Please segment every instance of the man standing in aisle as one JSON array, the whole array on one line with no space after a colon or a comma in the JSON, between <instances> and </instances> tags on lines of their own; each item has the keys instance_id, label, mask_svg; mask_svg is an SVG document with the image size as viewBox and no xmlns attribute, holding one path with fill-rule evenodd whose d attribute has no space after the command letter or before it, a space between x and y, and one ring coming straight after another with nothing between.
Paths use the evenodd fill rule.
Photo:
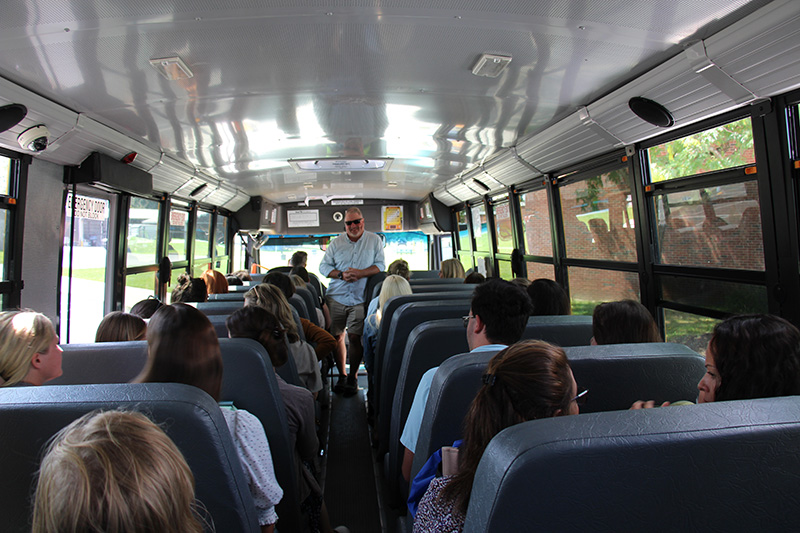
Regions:
<instances>
[{"instance_id":1,"label":"man standing in aisle","mask_svg":"<svg viewBox=\"0 0 800 533\"><path fill-rule=\"evenodd\" d=\"M319 269L321 274L331 279L326 297L332 320L331 332L338 340L337 363L339 378L334 388L334 392L343 392L347 396L355 395L358 389L357 374L363 355L361 339L365 315L364 302L364 293L368 277L385 270L385 263L383 249L383 242L377 234L365 231L364 217L358 207L350 207L345 214L345 232L332 240L327 249ZM346 350L345 345L345 328L349 339L349 350L350 374L345 373Z\"/></svg>"}]
</instances>

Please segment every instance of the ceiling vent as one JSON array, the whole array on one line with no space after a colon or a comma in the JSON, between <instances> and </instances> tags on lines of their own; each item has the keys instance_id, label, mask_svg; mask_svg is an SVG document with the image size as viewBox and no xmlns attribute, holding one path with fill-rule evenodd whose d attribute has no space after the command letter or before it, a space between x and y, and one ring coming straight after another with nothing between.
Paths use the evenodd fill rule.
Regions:
<instances>
[{"instance_id":1,"label":"ceiling vent","mask_svg":"<svg viewBox=\"0 0 800 533\"><path fill-rule=\"evenodd\" d=\"M486 53L483 53L473 67L471 71L474 75L478 76L494 78L498 77L511 61L512 57L510 56Z\"/></svg>"}]
</instances>

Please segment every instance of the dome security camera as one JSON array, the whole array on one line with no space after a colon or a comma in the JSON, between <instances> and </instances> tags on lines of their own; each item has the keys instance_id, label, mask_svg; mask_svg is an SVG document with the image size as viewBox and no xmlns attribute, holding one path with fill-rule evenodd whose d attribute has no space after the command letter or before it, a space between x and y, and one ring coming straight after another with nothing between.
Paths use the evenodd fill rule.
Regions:
<instances>
[{"instance_id":1,"label":"dome security camera","mask_svg":"<svg viewBox=\"0 0 800 533\"><path fill-rule=\"evenodd\" d=\"M32 127L22 132L18 137L18 142L22 149L34 152L42 152L47 148L49 141L49 132L46 126L42 124Z\"/></svg>"}]
</instances>

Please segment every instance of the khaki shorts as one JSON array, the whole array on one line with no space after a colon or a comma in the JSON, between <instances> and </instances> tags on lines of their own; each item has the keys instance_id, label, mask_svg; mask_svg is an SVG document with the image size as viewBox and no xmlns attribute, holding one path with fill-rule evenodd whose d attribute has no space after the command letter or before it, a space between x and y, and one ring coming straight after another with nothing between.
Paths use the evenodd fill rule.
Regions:
<instances>
[{"instance_id":1,"label":"khaki shorts","mask_svg":"<svg viewBox=\"0 0 800 533\"><path fill-rule=\"evenodd\" d=\"M331 326L330 330L332 335L337 336L343 332L346 327L348 334L362 335L365 316L364 304L358 304L354 306L346 306L329 297L326 300L328 305L331 317Z\"/></svg>"}]
</instances>

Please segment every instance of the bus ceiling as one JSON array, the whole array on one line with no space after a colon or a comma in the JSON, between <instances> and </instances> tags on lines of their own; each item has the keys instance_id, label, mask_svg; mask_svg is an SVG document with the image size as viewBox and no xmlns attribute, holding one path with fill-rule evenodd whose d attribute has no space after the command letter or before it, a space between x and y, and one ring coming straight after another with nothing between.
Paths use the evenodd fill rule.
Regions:
<instances>
[{"instance_id":1,"label":"bus ceiling","mask_svg":"<svg viewBox=\"0 0 800 533\"><path fill-rule=\"evenodd\" d=\"M679 128L800 86L796 49L800 48L800 3L792 0L708 2L690 0L496 1L445 0L434 5L410 8L406 2L306 2L301 6L272 1L255 8L241 0L224 0L198 8L193 2L43 1L12 2L3 13L0 64L0 106L20 104L28 113L0 135L0 145L62 165L78 165L93 151L118 159L137 154L130 164L152 175L154 191L238 212L256 197L277 205L330 205L333 200L421 201L431 193L447 207L495 193L600 154L634 144L668 130L638 118L628 105L631 98L642 97L663 105Z\"/></svg>"}]
</instances>

